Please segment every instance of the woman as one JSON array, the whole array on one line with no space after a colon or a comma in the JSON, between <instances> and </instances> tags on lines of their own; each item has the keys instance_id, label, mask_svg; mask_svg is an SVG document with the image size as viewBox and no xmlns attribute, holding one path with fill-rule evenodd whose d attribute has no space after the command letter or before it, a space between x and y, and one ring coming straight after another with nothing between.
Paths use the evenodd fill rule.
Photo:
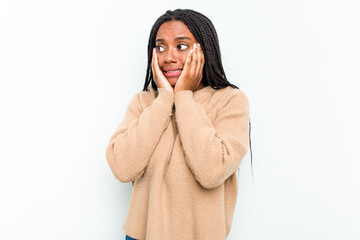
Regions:
<instances>
[{"instance_id":1,"label":"woman","mask_svg":"<svg viewBox=\"0 0 360 240\"><path fill-rule=\"evenodd\" d=\"M249 102L243 91L227 81L222 65L217 35L214 26L208 18L195 11L178 9L174 11L168 11L157 20L151 30L148 48L148 66L144 89L133 96L128 106L124 119L110 139L106 152L107 161L115 177L122 182L132 182L133 187L126 221L123 227L125 231L127 239L155 240L164 239L172 239L221 240L226 238L230 230L237 197L237 180L236 171L249 148Z\"/></svg>"}]
</instances>

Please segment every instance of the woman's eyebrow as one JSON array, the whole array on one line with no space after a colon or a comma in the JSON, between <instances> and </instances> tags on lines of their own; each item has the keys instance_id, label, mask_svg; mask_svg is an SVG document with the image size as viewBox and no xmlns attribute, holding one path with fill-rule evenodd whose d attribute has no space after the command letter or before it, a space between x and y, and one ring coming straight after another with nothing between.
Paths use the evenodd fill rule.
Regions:
<instances>
[{"instance_id":1,"label":"woman's eyebrow","mask_svg":"<svg viewBox=\"0 0 360 240\"><path fill-rule=\"evenodd\" d=\"M182 40L186 39L187 40L192 40L188 37L184 36L178 36L180 37L176 37L175 40ZM155 42L164 42L164 40L159 38L158 40L157 38Z\"/></svg>"},{"instance_id":2,"label":"woman's eyebrow","mask_svg":"<svg viewBox=\"0 0 360 240\"><path fill-rule=\"evenodd\" d=\"M176 37L175 40L185 40L183 39L191 40L189 37L183 36L179 36L181 37Z\"/></svg>"}]
</instances>

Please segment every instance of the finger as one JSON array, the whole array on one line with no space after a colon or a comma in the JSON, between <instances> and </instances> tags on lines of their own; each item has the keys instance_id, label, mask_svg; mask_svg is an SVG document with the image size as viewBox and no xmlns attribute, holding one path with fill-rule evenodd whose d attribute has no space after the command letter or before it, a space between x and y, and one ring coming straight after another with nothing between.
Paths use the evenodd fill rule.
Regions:
<instances>
[{"instance_id":1,"label":"finger","mask_svg":"<svg viewBox=\"0 0 360 240\"><path fill-rule=\"evenodd\" d=\"M191 73L193 76L196 72L197 63L198 49L196 48L196 44L194 44L193 54L192 58L191 67Z\"/></svg>"},{"instance_id":2,"label":"finger","mask_svg":"<svg viewBox=\"0 0 360 240\"><path fill-rule=\"evenodd\" d=\"M188 53L187 58L186 56L186 60L185 62L183 71L188 70L190 70L190 65L192 60L193 50L192 48Z\"/></svg>"},{"instance_id":3,"label":"finger","mask_svg":"<svg viewBox=\"0 0 360 240\"><path fill-rule=\"evenodd\" d=\"M157 56L157 52L155 47L153 50L153 55L152 68L154 79L155 82L158 87L161 87L161 81L160 77L161 77L159 73L160 70L158 65Z\"/></svg>"},{"instance_id":4,"label":"finger","mask_svg":"<svg viewBox=\"0 0 360 240\"><path fill-rule=\"evenodd\" d=\"M153 52L152 57L151 67L154 78L155 78L155 71L154 67L155 57L155 48L153 48ZM155 82L155 79L154 80Z\"/></svg>"},{"instance_id":5,"label":"finger","mask_svg":"<svg viewBox=\"0 0 360 240\"><path fill-rule=\"evenodd\" d=\"M157 75L158 73L161 77L162 75L163 74L161 69L160 68L159 64L158 63L158 58L157 51L155 48L155 67L154 65L156 72L157 70Z\"/></svg>"},{"instance_id":6,"label":"finger","mask_svg":"<svg viewBox=\"0 0 360 240\"><path fill-rule=\"evenodd\" d=\"M154 65L154 58L155 52L153 47L152 54L152 58L151 65L152 69Z\"/></svg>"},{"instance_id":7,"label":"finger","mask_svg":"<svg viewBox=\"0 0 360 240\"><path fill-rule=\"evenodd\" d=\"M203 70L205 63L205 58L203 52L201 54L201 63L200 74L202 80L203 74Z\"/></svg>"},{"instance_id":8,"label":"finger","mask_svg":"<svg viewBox=\"0 0 360 240\"><path fill-rule=\"evenodd\" d=\"M155 48L154 53L155 51L154 58L154 68L157 74L159 74L161 72L158 62L157 50Z\"/></svg>"},{"instance_id":9,"label":"finger","mask_svg":"<svg viewBox=\"0 0 360 240\"><path fill-rule=\"evenodd\" d=\"M200 76L201 75L202 59L202 52L200 46L200 44L198 44L197 57L197 63L196 72L197 76Z\"/></svg>"},{"instance_id":10,"label":"finger","mask_svg":"<svg viewBox=\"0 0 360 240\"><path fill-rule=\"evenodd\" d=\"M199 50L200 55L199 58L199 73L202 74L205 61L204 53L200 45Z\"/></svg>"},{"instance_id":11,"label":"finger","mask_svg":"<svg viewBox=\"0 0 360 240\"><path fill-rule=\"evenodd\" d=\"M154 71L153 67L154 61L154 48L152 51L152 56L151 65L151 69L153 73Z\"/></svg>"},{"instance_id":12,"label":"finger","mask_svg":"<svg viewBox=\"0 0 360 240\"><path fill-rule=\"evenodd\" d=\"M155 56L154 54L154 59L155 61L154 62L156 68L158 65L158 59L157 52L156 48L154 48Z\"/></svg>"},{"instance_id":13,"label":"finger","mask_svg":"<svg viewBox=\"0 0 360 240\"><path fill-rule=\"evenodd\" d=\"M201 50L201 54L203 62L205 62L205 57L204 52L201 46L200 45Z\"/></svg>"}]
</instances>

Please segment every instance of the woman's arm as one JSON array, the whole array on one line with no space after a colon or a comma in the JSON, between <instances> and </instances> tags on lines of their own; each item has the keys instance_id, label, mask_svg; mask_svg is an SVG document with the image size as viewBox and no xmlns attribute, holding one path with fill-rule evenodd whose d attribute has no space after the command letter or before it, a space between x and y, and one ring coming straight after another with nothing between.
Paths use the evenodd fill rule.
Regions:
<instances>
[{"instance_id":1,"label":"woman's arm","mask_svg":"<svg viewBox=\"0 0 360 240\"><path fill-rule=\"evenodd\" d=\"M245 94L240 90L227 99L227 102L223 104L217 116L216 120L212 123L207 116L202 106L193 99L193 92L189 90L183 90L175 94L175 114L180 137L185 154L185 159L195 178L203 187L209 189L217 187L236 171L249 148L249 103Z\"/></svg>"},{"instance_id":2,"label":"woman's arm","mask_svg":"<svg viewBox=\"0 0 360 240\"><path fill-rule=\"evenodd\" d=\"M174 101L174 94L163 88L158 88L159 94L152 104L142 111L139 100L139 94L137 94L132 98L126 111L124 119L110 139L106 151L106 158L115 177L122 182L128 182L136 180L140 178L144 172L150 158L164 131L170 120L170 116L172 115L172 108Z\"/></svg>"}]
</instances>

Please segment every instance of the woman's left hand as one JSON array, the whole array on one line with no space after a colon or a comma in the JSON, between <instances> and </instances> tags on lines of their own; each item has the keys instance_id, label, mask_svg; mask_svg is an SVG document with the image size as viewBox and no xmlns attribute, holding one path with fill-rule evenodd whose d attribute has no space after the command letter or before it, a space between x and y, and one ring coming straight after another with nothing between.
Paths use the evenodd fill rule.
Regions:
<instances>
[{"instance_id":1,"label":"woman's left hand","mask_svg":"<svg viewBox=\"0 0 360 240\"><path fill-rule=\"evenodd\" d=\"M199 43L195 43L193 47L189 52L187 56L184 68L181 74L178 79L174 88L174 93L178 92L182 90L189 90L194 91L198 88L201 83L202 78L203 74L204 60L204 55Z\"/></svg>"}]
</instances>

